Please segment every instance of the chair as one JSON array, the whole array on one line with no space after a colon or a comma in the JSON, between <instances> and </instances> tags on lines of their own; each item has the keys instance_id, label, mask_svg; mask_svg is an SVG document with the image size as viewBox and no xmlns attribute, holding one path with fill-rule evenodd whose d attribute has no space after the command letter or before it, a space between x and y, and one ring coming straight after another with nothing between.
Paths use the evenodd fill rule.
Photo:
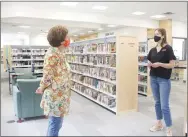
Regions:
<instances>
[{"instance_id":1,"label":"chair","mask_svg":"<svg viewBox=\"0 0 188 137\"><path fill-rule=\"evenodd\" d=\"M15 114L18 118L18 122L22 122L22 119L27 118L35 117L40 116L44 116L43 111L40 107L40 102L42 97L43 96L35 93L35 92L38 87L39 87L40 79L18 79L17 81L17 85L14 85L13 88L13 94L14 108Z\"/></svg>"}]
</instances>

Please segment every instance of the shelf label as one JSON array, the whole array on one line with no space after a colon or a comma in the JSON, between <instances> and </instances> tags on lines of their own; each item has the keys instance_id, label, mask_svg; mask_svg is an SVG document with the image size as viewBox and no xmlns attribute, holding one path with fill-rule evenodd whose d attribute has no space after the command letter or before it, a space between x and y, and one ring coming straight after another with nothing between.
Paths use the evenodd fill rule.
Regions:
<instances>
[{"instance_id":1,"label":"shelf label","mask_svg":"<svg viewBox=\"0 0 188 137\"><path fill-rule=\"evenodd\" d=\"M127 44L131 47L134 47L135 43L129 43Z\"/></svg>"}]
</instances>

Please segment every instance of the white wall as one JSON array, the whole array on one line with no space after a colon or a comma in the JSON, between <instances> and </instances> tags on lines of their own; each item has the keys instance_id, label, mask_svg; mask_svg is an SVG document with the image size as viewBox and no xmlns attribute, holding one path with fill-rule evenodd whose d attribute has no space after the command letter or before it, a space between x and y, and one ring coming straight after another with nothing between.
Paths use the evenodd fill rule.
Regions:
<instances>
[{"instance_id":1,"label":"white wall","mask_svg":"<svg viewBox=\"0 0 188 137\"><path fill-rule=\"evenodd\" d=\"M5 45L29 45L29 36L26 34L9 33L2 33L1 36L1 48ZM1 79L8 78L8 72L4 72L4 66L5 65L1 64Z\"/></svg>"},{"instance_id":2,"label":"white wall","mask_svg":"<svg viewBox=\"0 0 188 137\"><path fill-rule=\"evenodd\" d=\"M122 28L109 31L105 32L103 32L99 33L98 37L105 37L105 33L112 32L114 32L114 35L121 35L132 36L137 37L139 42L146 42L147 40L147 28L133 27L124 27L126 28Z\"/></svg>"},{"instance_id":3,"label":"white wall","mask_svg":"<svg viewBox=\"0 0 188 137\"><path fill-rule=\"evenodd\" d=\"M29 36L25 34L21 34L11 33L2 33L1 36L1 47L3 47L3 45L29 45Z\"/></svg>"},{"instance_id":4,"label":"white wall","mask_svg":"<svg viewBox=\"0 0 188 137\"><path fill-rule=\"evenodd\" d=\"M49 42L47 40L47 35L43 34L35 34L37 35L33 34L31 35L30 36L30 45L37 45L44 46L49 45ZM74 40L70 39L71 42L74 42L72 41Z\"/></svg>"},{"instance_id":5,"label":"white wall","mask_svg":"<svg viewBox=\"0 0 188 137\"><path fill-rule=\"evenodd\" d=\"M114 32L114 35L123 34L121 35L133 36L137 37L139 42L143 42L147 41L147 28L135 27L125 27L125 28L110 30L112 31L103 32L99 33L98 37L105 37L105 33ZM183 22L181 22L173 21L172 24L172 36L175 37L180 37L187 38L187 24Z\"/></svg>"},{"instance_id":6,"label":"white wall","mask_svg":"<svg viewBox=\"0 0 188 137\"><path fill-rule=\"evenodd\" d=\"M8 77L8 72L5 72L4 70L4 66L5 65L1 64L1 79L7 79Z\"/></svg>"},{"instance_id":7,"label":"white wall","mask_svg":"<svg viewBox=\"0 0 188 137\"><path fill-rule=\"evenodd\" d=\"M183 22L172 21L172 37L180 37L187 38L187 24Z\"/></svg>"},{"instance_id":8,"label":"white wall","mask_svg":"<svg viewBox=\"0 0 188 137\"><path fill-rule=\"evenodd\" d=\"M37 45L44 46L49 45L48 41L47 40L47 36L44 34L31 34L30 37L30 45Z\"/></svg>"}]
</instances>

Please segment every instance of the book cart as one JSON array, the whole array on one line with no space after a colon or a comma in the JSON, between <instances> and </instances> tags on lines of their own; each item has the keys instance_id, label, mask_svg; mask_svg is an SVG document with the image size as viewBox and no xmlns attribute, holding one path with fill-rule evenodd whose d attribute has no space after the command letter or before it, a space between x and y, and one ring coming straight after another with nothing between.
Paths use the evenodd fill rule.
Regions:
<instances>
[{"instance_id":1,"label":"book cart","mask_svg":"<svg viewBox=\"0 0 188 137\"><path fill-rule=\"evenodd\" d=\"M120 114L124 113L128 111L137 111L138 103L138 56L138 43L137 39L133 37L121 36L112 36L110 37L100 38L72 43L66 54L67 60L71 66L73 87L72 88L73 91L92 101L101 106L116 114Z\"/></svg>"}]
</instances>

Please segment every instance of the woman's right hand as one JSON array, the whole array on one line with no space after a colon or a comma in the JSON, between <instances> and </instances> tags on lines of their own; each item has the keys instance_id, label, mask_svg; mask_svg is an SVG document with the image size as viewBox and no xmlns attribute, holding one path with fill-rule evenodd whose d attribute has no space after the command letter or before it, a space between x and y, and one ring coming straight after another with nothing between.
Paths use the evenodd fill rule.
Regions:
<instances>
[{"instance_id":1,"label":"woman's right hand","mask_svg":"<svg viewBox=\"0 0 188 137\"><path fill-rule=\"evenodd\" d=\"M40 86L36 91L35 93L38 94L43 94L44 91Z\"/></svg>"}]
</instances>

